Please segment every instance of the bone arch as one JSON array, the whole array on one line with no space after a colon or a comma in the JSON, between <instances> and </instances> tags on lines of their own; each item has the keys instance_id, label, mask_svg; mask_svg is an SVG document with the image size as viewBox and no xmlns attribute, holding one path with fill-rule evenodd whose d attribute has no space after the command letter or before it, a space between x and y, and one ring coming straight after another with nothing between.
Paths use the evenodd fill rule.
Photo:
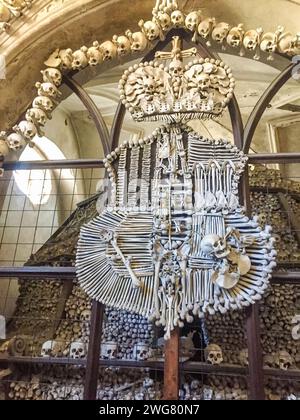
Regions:
<instances>
[{"instance_id":1,"label":"bone arch","mask_svg":"<svg viewBox=\"0 0 300 420\"><path fill-rule=\"evenodd\" d=\"M139 22L140 30L134 31L127 31L124 35L114 36L112 40L108 40L101 44L95 41L90 48L84 46L73 52L72 49L56 50L45 63L47 67L43 72L43 83L37 82L38 96L34 99L32 107L28 108L25 119L15 126L8 132L0 132L0 146L3 156L8 155L10 142L18 137L20 144L32 143L32 139L37 134L42 136L42 127L46 124L45 116L49 119L60 99L60 87L63 73L67 74L74 70L81 70L87 67L101 64L105 61L103 57L108 58L116 62L119 56L129 56L130 52L137 54L151 50L151 42L159 39L164 39L165 35L172 26L176 28L180 27L194 34L193 40L196 44L199 39L206 40L209 46L211 38L218 44L238 47L242 52L244 48L255 52L254 59L258 58L260 50L272 54L278 54L290 57L300 52L300 40L289 32L285 32L279 27L273 38L270 33L265 33L255 30L245 31L242 24L232 26L224 22L218 22L213 18L201 17L200 11L192 11L186 15L180 9L176 1L170 1L158 0L153 10L153 20ZM268 40L273 39L273 49L268 48ZM178 19L181 15L185 19Z\"/></svg>"}]
</instances>

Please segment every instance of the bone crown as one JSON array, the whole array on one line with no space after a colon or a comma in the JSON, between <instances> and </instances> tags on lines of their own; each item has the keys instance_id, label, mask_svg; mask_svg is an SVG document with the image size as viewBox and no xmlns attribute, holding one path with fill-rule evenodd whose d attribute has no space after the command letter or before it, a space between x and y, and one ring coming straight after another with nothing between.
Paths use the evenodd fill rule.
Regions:
<instances>
[{"instance_id":1,"label":"bone crown","mask_svg":"<svg viewBox=\"0 0 300 420\"><path fill-rule=\"evenodd\" d=\"M135 121L153 121L176 122L202 118L211 118L220 116L232 98L235 82L230 68L220 60L197 58L197 48L182 51L182 40L178 37L173 37L173 48L171 52L157 52L155 61L142 63L129 68L124 74L120 82L121 99ZM194 61L184 66L183 60L188 57L195 57ZM161 61L171 60L166 68Z\"/></svg>"}]
</instances>

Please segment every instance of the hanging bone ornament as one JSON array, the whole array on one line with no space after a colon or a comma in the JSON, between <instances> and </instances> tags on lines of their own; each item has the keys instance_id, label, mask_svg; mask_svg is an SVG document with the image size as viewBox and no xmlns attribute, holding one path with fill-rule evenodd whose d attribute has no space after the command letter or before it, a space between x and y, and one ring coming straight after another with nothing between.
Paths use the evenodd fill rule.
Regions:
<instances>
[{"instance_id":1,"label":"hanging bone ornament","mask_svg":"<svg viewBox=\"0 0 300 420\"><path fill-rule=\"evenodd\" d=\"M173 330L193 321L194 317L202 318L207 314L225 313L252 305L261 299L268 287L276 256L270 227L259 226L258 218L247 218L238 198L239 181L248 159L238 148L224 140L205 139L185 123L194 119L213 118L222 115L233 96L235 82L231 69L219 60L198 58L196 48L184 50L182 38L174 36L171 49L156 52L155 61L132 66L123 75L119 85L122 103L136 122L155 121L158 127L151 136L137 141L127 140L103 160L112 187L108 204L94 220L82 227L77 247L76 270L79 284L90 297L118 310L123 309L143 316L164 329L164 339L168 340ZM158 38L160 29L152 22L143 23L144 36L151 40ZM220 363L223 358L221 348L207 348L216 352L216 362L211 354L212 363ZM207 38L213 28L214 20L207 32L203 33ZM132 45L133 34L128 32L127 36ZM166 12L158 7L157 11ZM150 29L154 29L152 38Z\"/></svg>"}]
</instances>

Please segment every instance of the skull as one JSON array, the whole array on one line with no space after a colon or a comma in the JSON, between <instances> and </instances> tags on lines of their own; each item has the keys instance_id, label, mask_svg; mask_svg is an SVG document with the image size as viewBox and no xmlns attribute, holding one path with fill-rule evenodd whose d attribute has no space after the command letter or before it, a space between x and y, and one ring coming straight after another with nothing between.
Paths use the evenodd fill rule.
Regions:
<instances>
[{"instance_id":1,"label":"skull","mask_svg":"<svg viewBox=\"0 0 300 420\"><path fill-rule=\"evenodd\" d=\"M141 32L137 32L133 33L127 32L127 36L131 39L131 50L135 52L138 52L143 51L147 48L148 42L148 41L145 35Z\"/></svg>"},{"instance_id":2,"label":"skull","mask_svg":"<svg viewBox=\"0 0 300 420\"><path fill-rule=\"evenodd\" d=\"M228 35L227 37L227 41L230 46L235 48L236 47L240 47L242 44L244 32L243 29L243 24L241 24L237 26L239 27L235 27L230 30Z\"/></svg>"},{"instance_id":3,"label":"skull","mask_svg":"<svg viewBox=\"0 0 300 420\"><path fill-rule=\"evenodd\" d=\"M213 398L214 390L212 388L208 387L204 387L202 391L203 396L203 400L212 400Z\"/></svg>"},{"instance_id":4,"label":"skull","mask_svg":"<svg viewBox=\"0 0 300 420\"><path fill-rule=\"evenodd\" d=\"M35 136L37 133L37 129L35 125L31 122L24 120L25 121L21 121L16 127L16 131L18 131L25 139L26 140L30 142Z\"/></svg>"},{"instance_id":5,"label":"skull","mask_svg":"<svg viewBox=\"0 0 300 420\"><path fill-rule=\"evenodd\" d=\"M157 16L157 20L163 31L167 31L170 29L171 25L171 20L170 15L164 12L159 12Z\"/></svg>"},{"instance_id":6,"label":"skull","mask_svg":"<svg viewBox=\"0 0 300 420\"><path fill-rule=\"evenodd\" d=\"M221 237L215 234L210 234L205 236L201 242L201 251L206 255L215 255L215 253L221 250L221 241L222 243Z\"/></svg>"},{"instance_id":7,"label":"skull","mask_svg":"<svg viewBox=\"0 0 300 420\"><path fill-rule=\"evenodd\" d=\"M140 21L139 24L143 32L149 41L153 41L160 37L160 29L159 25L155 22L154 21L150 21L144 22L145 21Z\"/></svg>"},{"instance_id":8,"label":"skull","mask_svg":"<svg viewBox=\"0 0 300 420\"><path fill-rule=\"evenodd\" d=\"M273 355L269 354L267 355L265 355L263 359L263 363L265 367L267 367L271 368L275 366L275 360Z\"/></svg>"},{"instance_id":9,"label":"skull","mask_svg":"<svg viewBox=\"0 0 300 420\"><path fill-rule=\"evenodd\" d=\"M7 138L7 143L10 149L11 149L14 151L18 151L24 149L24 148L26 145L25 139L24 138L21 134L13 132Z\"/></svg>"},{"instance_id":10,"label":"skull","mask_svg":"<svg viewBox=\"0 0 300 420\"><path fill-rule=\"evenodd\" d=\"M47 115L47 113L50 114L54 107L53 101L52 103L51 99L46 96L39 96L35 98L33 102L33 108L39 108L46 112Z\"/></svg>"},{"instance_id":11,"label":"skull","mask_svg":"<svg viewBox=\"0 0 300 420\"><path fill-rule=\"evenodd\" d=\"M223 361L223 357L222 350L220 346L215 344L211 344L207 346L205 350L205 356L207 363L213 364L214 365L218 365L222 363Z\"/></svg>"},{"instance_id":12,"label":"skull","mask_svg":"<svg viewBox=\"0 0 300 420\"><path fill-rule=\"evenodd\" d=\"M280 351L276 354L275 358L275 362L277 367L278 367L282 370L287 370L291 368L294 364L294 361L291 355L286 351Z\"/></svg>"},{"instance_id":13,"label":"skull","mask_svg":"<svg viewBox=\"0 0 300 420\"><path fill-rule=\"evenodd\" d=\"M61 72L57 69L53 68L48 68L45 70L41 71L41 72L43 76L43 81L47 83L47 82L52 83L57 87L61 85L62 81L62 76Z\"/></svg>"},{"instance_id":14,"label":"skull","mask_svg":"<svg viewBox=\"0 0 300 420\"><path fill-rule=\"evenodd\" d=\"M183 13L179 10L176 10L172 12L171 17L171 21L174 26L178 28L179 27L183 27L185 23L185 17Z\"/></svg>"},{"instance_id":15,"label":"skull","mask_svg":"<svg viewBox=\"0 0 300 420\"><path fill-rule=\"evenodd\" d=\"M0 22L8 22L10 20L11 16L11 14L9 10L5 5L1 4L0 5Z\"/></svg>"},{"instance_id":16,"label":"skull","mask_svg":"<svg viewBox=\"0 0 300 420\"><path fill-rule=\"evenodd\" d=\"M171 62L169 68L169 73L174 77L179 77L183 74L183 70L184 70L182 62L179 60L175 60Z\"/></svg>"},{"instance_id":17,"label":"skull","mask_svg":"<svg viewBox=\"0 0 300 420\"><path fill-rule=\"evenodd\" d=\"M90 310L87 309L83 311L80 315L80 320L83 321L90 321L91 314Z\"/></svg>"},{"instance_id":18,"label":"skull","mask_svg":"<svg viewBox=\"0 0 300 420\"><path fill-rule=\"evenodd\" d=\"M262 29L260 28L257 30L251 30L245 33L243 43L245 48L250 51L254 51L257 47L259 44L262 32Z\"/></svg>"},{"instance_id":19,"label":"skull","mask_svg":"<svg viewBox=\"0 0 300 420\"><path fill-rule=\"evenodd\" d=\"M49 82L43 83L38 83L40 82L36 83L36 87L38 88L38 95L41 96L46 96L52 98L59 96L59 92L55 85Z\"/></svg>"},{"instance_id":20,"label":"skull","mask_svg":"<svg viewBox=\"0 0 300 420\"><path fill-rule=\"evenodd\" d=\"M88 60L87 56L88 48L86 47L82 47L81 49L74 52L73 55L72 69L74 70L78 70L84 68L88 65Z\"/></svg>"},{"instance_id":21,"label":"skull","mask_svg":"<svg viewBox=\"0 0 300 420\"><path fill-rule=\"evenodd\" d=\"M199 88L202 90L200 91L205 91L209 88L210 84L210 79L209 75L205 74L200 74L198 78Z\"/></svg>"},{"instance_id":22,"label":"skull","mask_svg":"<svg viewBox=\"0 0 300 420\"><path fill-rule=\"evenodd\" d=\"M113 38L114 43L117 45L117 52L119 56L124 56L130 53L131 49L131 44L129 40L126 36L119 36L119 37L115 35Z\"/></svg>"},{"instance_id":23,"label":"skull","mask_svg":"<svg viewBox=\"0 0 300 420\"><path fill-rule=\"evenodd\" d=\"M278 45L278 49L280 53L289 55L290 56L299 55L300 53L300 33L298 33L295 37L293 34L289 33L285 33L279 37Z\"/></svg>"},{"instance_id":24,"label":"skull","mask_svg":"<svg viewBox=\"0 0 300 420\"><path fill-rule=\"evenodd\" d=\"M248 349L244 349L240 351L239 356L239 360L242 366L249 366L248 351Z\"/></svg>"},{"instance_id":25,"label":"skull","mask_svg":"<svg viewBox=\"0 0 300 420\"><path fill-rule=\"evenodd\" d=\"M118 346L116 342L104 342L101 346L101 358L106 359L114 359L116 358Z\"/></svg>"},{"instance_id":26,"label":"skull","mask_svg":"<svg viewBox=\"0 0 300 420\"><path fill-rule=\"evenodd\" d=\"M71 49L65 49L67 50L62 50L59 52L59 56L61 60L61 65L63 69L67 70L72 68L73 58L73 54Z\"/></svg>"},{"instance_id":27,"label":"skull","mask_svg":"<svg viewBox=\"0 0 300 420\"><path fill-rule=\"evenodd\" d=\"M277 45L277 41L278 41L275 34L273 33L267 33L263 35L262 38L260 45L261 50L268 53L273 53L276 51Z\"/></svg>"},{"instance_id":28,"label":"skull","mask_svg":"<svg viewBox=\"0 0 300 420\"><path fill-rule=\"evenodd\" d=\"M26 120L34 124L38 124L44 127L47 121L47 116L45 112L42 109L38 108L30 108L26 113Z\"/></svg>"},{"instance_id":29,"label":"skull","mask_svg":"<svg viewBox=\"0 0 300 420\"><path fill-rule=\"evenodd\" d=\"M207 39L213 29L215 25L215 19L213 18L208 18L199 23L198 30L199 35L205 39Z\"/></svg>"},{"instance_id":30,"label":"skull","mask_svg":"<svg viewBox=\"0 0 300 420\"><path fill-rule=\"evenodd\" d=\"M71 358L76 359L81 359L85 357L86 355L86 346L83 342L79 341L71 343L69 354Z\"/></svg>"},{"instance_id":31,"label":"skull","mask_svg":"<svg viewBox=\"0 0 300 420\"><path fill-rule=\"evenodd\" d=\"M96 40L93 44L93 46L88 49L87 54L88 61L90 66L95 66L99 64L102 61L103 57L102 51L100 50L100 46L98 42Z\"/></svg>"},{"instance_id":32,"label":"skull","mask_svg":"<svg viewBox=\"0 0 300 420\"><path fill-rule=\"evenodd\" d=\"M63 346L62 344L64 343L53 340L48 340L50 341L47 341L42 345L41 354L42 357L57 357L62 355Z\"/></svg>"},{"instance_id":33,"label":"skull","mask_svg":"<svg viewBox=\"0 0 300 420\"><path fill-rule=\"evenodd\" d=\"M6 141L1 139L0 142L0 156L4 156L8 155L10 150L9 151L9 147ZM0 337L1 339L1 334Z\"/></svg>"},{"instance_id":34,"label":"skull","mask_svg":"<svg viewBox=\"0 0 300 420\"><path fill-rule=\"evenodd\" d=\"M140 361L144 361L150 358L151 356L151 350L147 344L143 343L139 343L134 346L133 353L134 360Z\"/></svg>"},{"instance_id":35,"label":"skull","mask_svg":"<svg viewBox=\"0 0 300 420\"><path fill-rule=\"evenodd\" d=\"M185 25L188 30L192 32L195 32L197 29L200 23L201 19L201 13L199 12L190 12L192 13L188 14L185 20Z\"/></svg>"},{"instance_id":36,"label":"skull","mask_svg":"<svg viewBox=\"0 0 300 420\"><path fill-rule=\"evenodd\" d=\"M117 47L114 43L110 41L107 41L100 45L103 55L103 60L105 61L109 61L114 59L117 55Z\"/></svg>"},{"instance_id":37,"label":"skull","mask_svg":"<svg viewBox=\"0 0 300 420\"><path fill-rule=\"evenodd\" d=\"M215 28L213 29L212 34L212 39L218 43L222 44L225 41L228 34L230 30L230 25L224 22L220 22L222 23L217 24Z\"/></svg>"}]
</instances>

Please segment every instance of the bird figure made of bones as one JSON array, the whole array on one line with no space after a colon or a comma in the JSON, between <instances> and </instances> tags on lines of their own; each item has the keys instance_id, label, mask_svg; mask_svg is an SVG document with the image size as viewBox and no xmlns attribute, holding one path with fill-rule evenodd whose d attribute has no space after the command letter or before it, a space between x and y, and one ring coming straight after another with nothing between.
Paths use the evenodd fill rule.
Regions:
<instances>
[{"instance_id":1,"label":"bird figure made of bones","mask_svg":"<svg viewBox=\"0 0 300 420\"><path fill-rule=\"evenodd\" d=\"M247 161L246 156L227 141L205 139L185 124L189 119L218 117L227 106L233 95L234 81L231 70L219 60L198 58L196 49L182 51L182 41L174 36L172 52L157 52L156 61L133 66L126 71L120 83L121 99L136 121L162 121L164 125L156 129L152 136L138 141L126 141L104 160L111 186L108 206L100 215L82 228L78 244L76 264L79 283L89 296L108 306L138 313L164 327L166 340L170 338L171 331L196 317L203 318L205 313L212 314L241 309L260 300L268 286L276 255L270 227L261 228L256 218L249 220L238 200L238 184ZM184 58L195 57L192 63L184 65ZM164 61L170 64L165 68Z\"/></svg>"}]
</instances>

